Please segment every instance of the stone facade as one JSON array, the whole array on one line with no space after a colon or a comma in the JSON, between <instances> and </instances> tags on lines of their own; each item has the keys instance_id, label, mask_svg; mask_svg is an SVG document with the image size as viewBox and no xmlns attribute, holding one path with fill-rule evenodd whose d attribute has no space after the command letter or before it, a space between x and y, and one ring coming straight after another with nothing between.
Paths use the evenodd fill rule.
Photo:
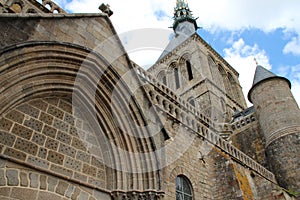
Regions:
<instances>
[{"instance_id":1,"label":"stone facade","mask_svg":"<svg viewBox=\"0 0 300 200\"><path fill-rule=\"evenodd\" d=\"M43 1L43 5L33 0L0 0L0 37L0 199L108 200L142 200L179 199L180 192L187 199L209 199L213 200L234 199L254 200L296 199L299 191L299 109L290 92L286 80L274 77L268 82L263 79L255 83L249 95L254 104L254 108L247 108L236 71L193 30L196 24L191 14L180 16L180 9L190 10L183 1L177 1L177 12L174 30L177 35L155 65L146 71L130 60L120 41L107 14L68 14L52 1ZM186 180L186 185L180 185L179 177Z\"/></svg>"}]
</instances>

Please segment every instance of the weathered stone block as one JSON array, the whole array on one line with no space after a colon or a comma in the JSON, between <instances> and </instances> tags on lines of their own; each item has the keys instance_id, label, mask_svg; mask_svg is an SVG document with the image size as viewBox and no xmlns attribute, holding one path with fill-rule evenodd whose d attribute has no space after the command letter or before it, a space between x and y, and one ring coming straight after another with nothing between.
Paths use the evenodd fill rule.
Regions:
<instances>
[{"instance_id":1,"label":"weathered stone block","mask_svg":"<svg viewBox=\"0 0 300 200\"><path fill-rule=\"evenodd\" d=\"M34 165L34 166L46 169L50 168L49 167L49 162L45 160L35 157L29 156L27 160L28 162L29 163Z\"/></svg>"},{"instance_id":2,"label":"weathered stone block","mask_svg":"<svg viewBox=\"0 0 300 200\"><path fill-rule=\"evenodd\" d=\"M3 159L0 158L0 169L3 168L7 167L6 166L6 163L7 161Z\"/></svg>"},{"instance_id":3,"label":"weathered stone block","mask_svg":"<svg viewBox=\"0 0 300 200\"><path fill-rule=\"evenodd\" d=\"M40 132L42 130L43 124L43 123L35 119L31 118L29 120L25 120L24 125L36 131Z\"/></svg>"},{"instance_id":4,"label":"weathered stone block","mask_svg":"<svg viewBox=\"0 0 300 200\"><path fill-rule=\"evenodd\" d=\"M5 174L3 169L0 169L0 186L5 186L6 185L6 181Z\"/></svg>"},{"instance_id":5,"label":"weathered stone block","mask_svg":"<svg viewBox=\"0 0 300 200\"><path fill-rule=\"evenodd\" d=\"M70 135L78 137L78 133L77 128L71 126L69 131Z\"/></svg>"},{"instance_id":6,"label":"weathered stone block","mask_svg":"<svg viewBox=\"0 0 300 200\"><path fill-rule=\"evenodd\" d=\"M33 117L34 118L38 118L39 114L40 111L36 108L32 107L33 106L26 104L24 104L22 105L18 107L17 106L17 110L18 110L24 113Z\"/></svg>"},{"instance_id":7,"label":"weathered stone block","mask_svg":"<svg viewBox=\"0 0 300 200\"><path fill-rule=\"evenodd\" d=\"M48 191L40 191L38 197L39 199L44 200L44 199L47 200L66 200L61 196L53 193L49 193Z\"/></svg>"},{"instance_id":8,"label":"weathered stone block","mask_svg":"<svg viewBox=\"0 0 300 200\"><path fill-rule=\"evenodd\" d=\"M76 172L74 174L74 178L77 180L79 180L83 182L87 182L87 176Z\"/></svg>"},{"instance_id":9,"label":"weathered stone block","mask_svg":"<svg viewBox=\"0 0 300 200\"><path fill-rule=\"evenodd\" d=\"M33 133L33 130L30 129L24 126L18 124L14 124L12 131L12 133L13 133L25 139L30 140L31 137Z\"/></svg>"},{"instance_id":10,"label":"weathered stone block","mask_svg":"<svg viewBox=\"0 0 300 200\"><path fill-rule=\"evenodd\" d=\"M91 157L91 155L87 153L81 151L77 151L76 159L80 160L87 163L90 163Z\"/></svg>"},{"instance_id":11,"label":"weathered stone block","mask_svg":"<svg viewBox=\"0 0 300 200\"><path fill-rule=\"evenodd\" d=\"M47 111L47 113L51 115L60 119L63 119L64 113L64 112L57 108L51 105L50 105Z\"/></svg>"},{"instance_id":12,"label":"weathered stone block","mask_svg":"<svg viewBox=\"0 0 300 200\"><path fill-rule=\"evenodd\" d=\"M56 193L60 194L60 195L64 196L67 189L68 189L69 185L68 183L63 181L59 181L58 186L56 188Z\"/></svg>"},{"instance_id":13,"label":"weathered stone block","mask_svg":"<svg viewBox=\"0 0 300 200\"><path fill-rule=\"evenodd\" d=\"M72 195L71 199L73 200L77 200L78 195L79 197L80 191L76 186L74 193Z\"/></svg>"},{"instance_id":14,"label":"weathered stone block","mask_svg":"<svg viewBox=\"0 0 300 200\"><path fill-rule=\"evenodd\" d=\"M13 188L12 187L11 198L14 199L23 200L36 199L37 197L37 195L38 191L36 190L24 188L20 188L17 187Z\"/></svg>"},{"instance_id":15,"label":"weathered stone block","mask_svg":"<svg viewBox=\"0 0 300 200\"><path fill-rule=\"evenodd\" d=\"M76 121L76 127L80 129L84 128L83 127L83 123L82 120L78 119Z\"/></svg>"},{"instance_id":16,"label":"weathered stone block","mask_svg":"<svg viewBox=\"0 0 300 200\"><path fill-rule=\"evenodd\" d=\"M48 104L42 100L40 99L36 100L34 100L29 102L29 104L40 110L46 111L46 110L48 106Z\"/></svg>"},{"instance_id":17,"label":"weathered stone block","mask_svg":"<svg viewBox=\"0 0 300 200\"><path fill-rule=\"evenodd\" d=\"M72 114L72 105L63 100L60 100L59 103L58 107L67 112L71 114Z\"/></svg>"},{"instance_id":18,"label":"weathered stone block","mask_svg":"<svg viewBox=\"0 0 300 200\"><path fill-rule=\"evenodd\" d=\"M55 98L47 98L42 100L44 100L44 101L52 105L57 106L59 101L59 99Z\"/></svg>"},{"instance_id":19,"label":"weathered stone block","mask_svg":"<svg viewBox=\"0 0 300 200\"><path fill-rule=\"evenodd\" d=\"M47 187L47 176L43 175L40 175L40 189L45 190Z\"/></svg>"},{"instance_id":20,"label":"weathered stone block","mask_svg":"<svg viewBox=\"0 0 300 200\"><path fill-rule=\"evenodd\" d=\"M58 141L54 140L50 138L49 137L46 141L45 146L47 149L56 150L57 150L59 144Z\"/></svg>"},{"instance_id":21,"label":"weathered stone block","mask_svg":"<svg viewBox=\"0 0 300 200\"><path fill-rule=\"evenodd\" d=\"M7 171L6 169L7 185L12 186L18 186L19 184L19 172L16 170L12 169L8 169Z\"/></svg>"},{"instance_id":22,"label":"weathered stone block","mask_svg":"<svg viewBox=\"0 0 300 200\"><path fill-rule=\"evenodd\" d=\"M73 173L73 171L65 168L66 167L57 166L52 164L50 168L50 170L51 170L60 174L64 175L68 177L72 177Z\"/></svg>"},{"instance_id":23,"label":"weathered stone block","mask_svg":"<svg viewBox=\"0 0 300 200\"><path fill-rule=\"evenodd\" d=\"M95 179L96 178L89 177L88 183L89 183L100 188L106 187L105 186L105 182L104 181Z\"/></svg>"},{"instance_id":24,"label":"weathered stone block","mask_svg":"<svg viewBox=\"0 0 300 200\"><path fill-rule=\"evenodd\" d=\"M54 138L55 138L57 130L54 128L47 125L45 125L42 132L44 134L47 136Z\"/></svg>"},{"instance_id":25,"label":"weathered stone block","mask_svg":"<svg viewBox=\"0 0 300 200\"><path fill-rule=\"evenodd\" d=\"M11 111L5 115L5 117L15 122L19 122L17 123L22 124L25 116L24 114L16 110L13 110Z\"/></svg>"},{"instance_id":26,"label":"weathered stone block","mask_svg":"<svg viewBox=\"0 0 300 200\"><path fill-rule=\"evenodd\" d=\"M65 132L68 132L69 125L66 123L57 119L55 119L54 122L53 126L58 129Z\"/></svg>"},{"instance_id":27,"label":"weathered stone block","mask_svg":"<svg viewBox=\"0 0 300 200\"><path fill-rule=\"evenodd\" d=\"M47 160L54 163L61 165L63 164L63 161L65 157L64 155L57 152L52 151L50 150L47 157Z\"/></svg>"},{"instance_id":28,"label":"weathered stone block","mask_svg":"<svg viewBox=\"0 0 300 200\"><path fill-rule=\"evenodd\" d=\"M62 144L61 145L60 143L59 152L65 155L67 155L73 158L75 157L76 153L76 149L70 146Z\"/></svg>"},{"instance_id":29,"label":"weathered stone block","mask_svg":"<svg viewBox=\"0 0 300 200\"><path fill-rule=\"evenodd\" d=\"M89 199L89 194L87 192L81 191L79 197L78 195L78 200L85 200Z\"/></svg>"},{"instance_id":30,"label":"weathered stone block","mask_svg":"<svg viewBox=\"0 0 300 200\"><path fill-rule=\"evenodd\" d=\"M68 123L73 126L75 125L75 118L71 115L67 113L65 113L64 121Z\"/></svg>"},{"instance_id":31,"label":"weathered stone block","mask_svg":"<svg viewBox=\"0 0 300 200\"><path fill-rule=\"evenodd\" d=\"M7 187L2 187L4 188L0 188L0 194L1 200L4 200L2 199L4 196L9 197L11 192L11 188ZM7 200L10 200L10 198L7 198Z\"/></svg>"},{"instance_id":32,"label":"weathered stone block","mask_svg":"<svg viewBox=\"0 0 300 200\"><path fill-rule=\"evenodd\" d=\"M13 124L13 122L5 118L1 118L0 121L0 130L6 131L9 132Z\"/></svg>"},{"instance_id":33,"label":"weathered stone block","mask_svg":"<svg viewBox=\"0 0 300 200\"><path fill-rule=\"evenodd\" d=\"M33 188L38 188L39 184L39 175L34 173L30 173L29 175L30 183L30 187Z\"/></svg>"},{"instance_id":34,"label":"weathered stone block","mask_svg":"<svg viewBox=\"0 0 300 200\"><path fill-rule=\"evenodd\" d=\"M75 187L73 185L69 185L68 189L67 190L65 195L67 198L71 198L73 191L74 193Z\"/></svg>"},{"instance_id":35,"label":"weathered stone block","mask_svg":"<svg viewBox=\"0 0 300 200\"><path fill-rule=\"evenodd\" d=\"M49 125L52 125L54 118L54 117L44 112L41 112L39 119L40 120L45 123Z\"/></svg>"},{"instance_id":36,"label":"weathered stone block","mask_svg":"<svg viewBox=\"0 0 300 200\"><path fill-rule=\"evenodd\" d=\"M83 151L86 151L86 147L84 141L83 142L80 138L76 138L74 137L72 141L72 146L76 148L77 149L79 149Z\"/></svg>"},{"instance_id":37,"label":"weathered stone block","mask_svg":"<svg viewBox=\"0 0 300 200\"><path fill-rule=\"evenodd\" d=\"M40 147L38 153L38 157L45 159L47 156L47 149L45 148Z\"/></svg>"},{"instance_id":38,"label":"weathered stone block","mask_svg":"<svg viewBox=\"0 0 300 200\"><path fill-rule=\"evenodd\" d=\"M24 152L34 155L36 155L38 150L38 146L35 144L26 140L18 138L14 146L14 148L18 149Z\"/></svg>"},{"instance_id":39,"label":"weathered stone block","mask_svg":"<svg viewBox=\"0 0 300 200\"><path fill-rule=\"evenodd\" d=\"M56 138L58 140L66 144L70 144L71 142L72 137L68 134L61 131L58 131Z\"/></svg>"},{"instance_id":40,"label":"weathered stone block","mask_svg":"<svg viewBox=\"0 0 300 200\"><path fill-rule=\"evenodd\" d=\"M20 160L25 161L26 157L26 154L20 151L16 150L12 148L6 148L4 152L5 155L15 158Z\"/></svg>"},{"instance_id":41,"label":"weathered stone block","mask_svg":"<svg viewBox=\"0 0 300 200\"><path fill-rule=\"evenodd\" d=\"M72 169L76 171L81 171L82 165L82 163L81 162L76 160L69 157L67 157L65 163L65 165L64 166L70 169Z\"/></svg>"},{"instance_id":42,"label":"weathered stone block","mask_svg":"<svg viewBox=\"0 0 300 200\"><path fill-rule=\"evenodd\" d=\"M1 143L7 146L12 147L16 138L14 135L1 131L0 132L0 143Z\"/></svg>"},{"instance_id":43,"label":"weathered stone block","mask_svg":"<svg viewBox=\"0 0 300 200\"><path fill-rule=\"evenodd\" d=\"M20 172L20 186L27 187L29 184L28 176L27 173L23 172Z\"/></svg>"},{"instance_id":44,"label":"weathered stone block","mask_svg":"<svg viewBox=\"0 0 300 200\"><path fill-rule=\"evenodd\" d=\"M38 133L34 133L33 137L32 138L32 142L34 142L39 145L43 146L45 142L46 138L47 137L43 135Z\"/></svg>"},{"instance_id":45,"label":"weathered stone block","mask_svg":"<svg viewBox=\"0 0 300 200\"><path fill-rule=\"evenodd\" d=\"M48 190L52 192L54 192L55 189L57 185L58 181L58 179L53 177L48 177L48 181L47 179L48 185Z\"/></svg>"},{"instance_id":46,"label":"weathered stone block","mask_svg":"<svg viewBox=\"0 0 300 200\"><path fill-rule=\"evenodd\" d=\"M97 171L98 170L94 167L86 164L83 164L83 167L82 172L85 174L89 175L93 177L96 177Z\"/></svg>"},{"instance_id":47,"label":"weathered stone block","mask_svg":"<svg viewBox=\"0 0 300 200\"><path fill-rule=\"evenodd\" d=\"M96 167L100 169L104 169L104 167L103 160L99 158L97 158L93 156L92 157L91 165Z\"/></svg>"}]
</instances>

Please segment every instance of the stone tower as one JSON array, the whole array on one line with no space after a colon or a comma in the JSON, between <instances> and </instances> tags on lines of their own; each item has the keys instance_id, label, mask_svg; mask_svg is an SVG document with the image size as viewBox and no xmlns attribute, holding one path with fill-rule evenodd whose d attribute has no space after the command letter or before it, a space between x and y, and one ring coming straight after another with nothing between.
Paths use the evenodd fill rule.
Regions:
<instances>
[{"instance_id":1,"label":"stone tower","mask_svg":"<svg viewBox=\"0 0 300 200\"><path fill-rule=\"evenodd\" d=\"M297 104L290 90L291 85L290 81L285 78L277 76L271 72L260 66L257 66L255 75L253 85L248 95L249 100L253 103L266 141L266 152L270 169L272 170L281 186L291 191L299 192L300 188L300 177L296 175L300 173L300 158L299 154L300 150L300 112Z\"/></svg>"},{"instance_id":2,"label":"stone tower","mask_svg":"<svg viewBox=\"0 0 300 200\"><path fill-rule=\"evenodd\" d=\"M246 109L246 103L238 79L239 73L234 69L212 48L201 37L197 32L198 27L195 18L192 13L187 2L183 0L177 0L174 10L174 20L172 28L174 29L173 37L155 64L147 71L155 76L159 81L179 95L189 103L192 107L208 116L218 123L229 122L232 116L236 111L240 111Z\"/></svg>"}]
</instances>

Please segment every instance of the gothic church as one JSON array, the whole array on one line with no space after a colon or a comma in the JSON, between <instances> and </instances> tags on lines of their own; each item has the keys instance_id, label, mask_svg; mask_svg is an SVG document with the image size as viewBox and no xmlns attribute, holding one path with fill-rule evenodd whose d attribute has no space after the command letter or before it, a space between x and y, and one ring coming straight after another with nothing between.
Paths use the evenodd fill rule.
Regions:
<instances>
[{"instance_id":1,"label":"gothic church","mask_svg":"<svg viewBox=\"0 0 300 200\"><path fill-rule=\"evenodd\" d=\"M247 96L254 106L248 108L238 79L239 73L229 64L205 41L196 32L198 24L185 0L177 0L174 11L174 36L155 64L146 70L131 61L109 17L113 14L108 5L103 4L99 7L102 12L93 14L73 14L67 12L50 0L43 0L41 4L35 0L0 0L0 199L41 200L47 199L56 200L284 200L300 199L300 110L290 91L291 84L288 79L276 75L261 66L257 67L252 87Z\"/></svg>"}]
</instances>

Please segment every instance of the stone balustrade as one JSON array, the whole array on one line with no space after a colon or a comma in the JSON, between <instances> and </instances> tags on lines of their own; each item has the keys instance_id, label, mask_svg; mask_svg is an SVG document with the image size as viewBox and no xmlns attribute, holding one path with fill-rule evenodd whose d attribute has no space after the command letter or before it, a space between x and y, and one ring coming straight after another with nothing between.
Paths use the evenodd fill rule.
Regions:
<instances>
[{"instance_id":1,"label":"stone balustrade","mask_svg":"<svg viewBox=\"0 0 300 200\"><path fill-rule=\"evenodd\" d=\"M238 130L251 124L256 121L255 115L253 114L245 116L243 118L237 121L232 123L231 127L232 131Z\"/></svg>"},{"instance_id":2,"label":"stone balustrade","mask_svg":"<svg viewBox=\"0 0 300 200\"><path fill-rule=\"evenodd\" d=\"M138 75L145 81L153 85L155 90L150 90L148 94L151 100L156 107L166 113L175 120L180 121L181 125L186 127L190 131L195 133L199 136L205 139L212 144L219 148L224 152L228 154L236 161L243 165L244 165L260 174L271 181L276 182L274 174L269 171L244 153L232 145L227 141L217 134L215 129L216 125L209 118L205 116L175 94L172 90L165 86L159 83L154 77L144 70L135 64L133 64ZM240 127L244 124L248 124L256 120L253 114L248 116L233 124L235 128L236 127Z\"/></svg>"}]
</instances>

